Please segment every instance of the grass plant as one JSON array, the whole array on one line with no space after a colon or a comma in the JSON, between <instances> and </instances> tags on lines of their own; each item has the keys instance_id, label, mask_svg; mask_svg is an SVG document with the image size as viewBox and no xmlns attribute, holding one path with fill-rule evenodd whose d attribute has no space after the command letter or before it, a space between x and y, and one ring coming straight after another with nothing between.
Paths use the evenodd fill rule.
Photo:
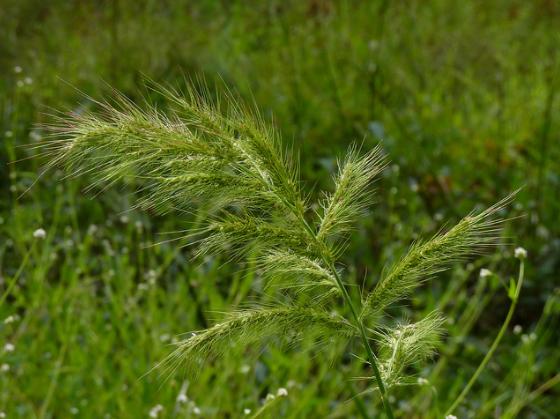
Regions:
<instances>
[{"instance_id":1,"label":"grass plant","mask_svg":"<svg viewBox=\"0 0 560 419\"><path fill-rule=\"evenodd\" d=\"M312 331L323 340L333 337L360 340L372 373L368 379L378 391L387 417L394 417L388 396L391 388L411 383L406 376L406 368L429 357L436 347L443 332L443 317L435 311L416 323L381 327L380 318L389 306L407 297L419 285L456 262L500 243L500 220L494 217L511 199L511 195L484 211L470 214L453 227L425 241L417 241L402 258L385 270L374 289L358 302L352 298L340 259L349 236L371 201L371 183L387 164L380 146L363 153L353 146L339 163L333 189L314 208L302 191L296 163L282 144L279 134L264 122L257 112L240 104L230 92L213 100L204 84L183 92L156 86L174 109L165 114L148 104L142 108L118 93L111 102L98 103L103 111L62 116L52 128L55 138L43 145L52 158L51 165L63 165L71 177L90 173L95 179L93 186L98 189L123 181L137 185L141 208L163 212L179 209L189 212L204 206L204 225L186 233L183 238L190 245L196 244L198 256L208 256L224 251L236 259L251 258L265 279L273 283L274 299L265 304L231 314L225 320L178 343L177 349L161 364L171 371L184 366L196 373L207 361L227 352L232 343L247 346L269 339L296 339ZM336 312L341 301L347 316Z\"/></svg>"}]
</instances>

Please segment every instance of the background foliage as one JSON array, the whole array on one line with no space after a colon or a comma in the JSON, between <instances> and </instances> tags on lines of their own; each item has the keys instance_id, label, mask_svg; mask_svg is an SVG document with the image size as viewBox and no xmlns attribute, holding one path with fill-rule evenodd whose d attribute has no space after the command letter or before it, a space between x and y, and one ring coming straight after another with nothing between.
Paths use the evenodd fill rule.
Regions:
<instances>
[{"instance_id":1,"label":"background foliage","mask_svg":"<svg viewBox=\"0 0 560 419\"><path fill-rule=\"evenodd\" d=\"M144 76L181 88L186 78L204 75L211 87L214 79L238 91L249 103L253 101L299 155L306 193L330 188L336 161L356 139L368 150L380 141L392 161L377 183L378 202L350 242L345 258L357 283L371 290L382 268L404 252L414 238L433 235L444 223L496 201L518 187L525 186L505 216L519 217L505 227L511 242L528 248L527 277L512 330L457 415L461 417L558 417L558 376L558 276L560 261L560 212L559 77L560 5L553 1L446 1L366 2L317 0L252 2L125 1L89 2L3 0L0 9L0 299L0 410L10 417L145 417L160 403L159 417L238 417L247 409L258 411L265 396L284 386L290 393L265 408L270 417L357 417L358 405L347 401L364 388L348 379L363 374L348 348L340 359L332 358L344 348L305 352L305 342L291 349L254 348L258 361L249 352L207 367L194 383L177 373L164 382L156 373L139 378L168 353L177 334L212 325L225 313L261 295L261 274L251 266L237 267L211 257L194 263L189 251L172 242L149 246L169 238L161 233L183 229L192 216L179 213L159 217L131 209L129 186L118 186L101 195L82 193L89 180L65 180L60 173L50 172L33 185L44 164L32 147L45 135L39 125L49 121L52 109L78 111L97 108L83 93L98 99L115 87L135 101ZM396 319L428 313L439 307L449 318L447 341L430 367L415 374L429 381L394 393L395 405L404 417L437 417L436 400L445 407L460 390L486 352L507 310L508 299L504 284L516 273L511 246L454 270L416 292L407 304L393 313ZM478 275L482 266L498 274L487 278ZM367 396L364 403L373 411L377 397ZM47 231L44 241L32 235L39 227ZM156 104L162 99L147 91Z\"/></svg>"}]
</instances>

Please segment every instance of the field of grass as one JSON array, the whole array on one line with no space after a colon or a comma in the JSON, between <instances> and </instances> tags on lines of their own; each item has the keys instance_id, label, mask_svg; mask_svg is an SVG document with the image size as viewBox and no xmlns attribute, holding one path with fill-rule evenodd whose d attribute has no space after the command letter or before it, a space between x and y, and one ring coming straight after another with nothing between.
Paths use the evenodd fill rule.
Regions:
<instances>
[{"instance_id":1,"label":"field of grass","mask_svg":"<svg viewBox=\"0 0 560 419\"><path fill-rule=\"evenodd\" d=\"M259 108L265 120L279 130L285 143L299 156L303 190L315 199L321 190L330 190L337 161L355 141L368 151L380 142L391 162L376 181L376 203L352 236L344 256L353 284L372 290L385 265L394 261L419 237L428 238L474 209L484 209L518 188L523 188L503 213L508 244L439 275L390 312L394 320L417 320L438 308L447 318L445 337L434 359L410 371L419 384L392 390L390 398L397 418L441 418L482 361L507 314L509 281L517 275L516 245L527 249L525 281L514 317L497 351L460 407L453 412L458 418L560 418L560 319L560 97L560 4L554 1L328 1L79 1L2 0L0 7L0 321L0 418L30 418L249 417L263 409L260 417L317 418L377 417L383 413L378 393L367 392L369 381L354 379L371 373L353 355L362 356L359 346L334 343L314 349L304 340L288 348L265 345L246 348L205 366L195 378L180 370L168 375L151 369L169 354L182 334L211 326L232 311L264 297L261 273L249 260L232 263L225 257L193 258L194 250L166 233L185 229L198 216L177 211L162 215L135 208L134 183L92 188L87 176L69 179L61 170L44 171L47 161L36 148L56 112L98 110L96 100L110 95L113 87L135 102L145 95L163 111L169 105L143 84L148 79L183 89L191 78L203 77L212 89L225 85ZM285 387L288 395L266 399ZM359 300L359 287L352 286L353 298ZM482 268L491 270L495 275L479 275Z\"/></svg>"}]
</instances>

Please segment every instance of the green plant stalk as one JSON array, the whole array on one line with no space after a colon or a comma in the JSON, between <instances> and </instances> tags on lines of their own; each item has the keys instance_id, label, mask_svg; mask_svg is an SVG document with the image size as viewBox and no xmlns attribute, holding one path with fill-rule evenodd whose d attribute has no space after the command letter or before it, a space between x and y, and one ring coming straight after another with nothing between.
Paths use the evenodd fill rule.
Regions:
<instances>
[{"instance_id":1,"label":"green plant stalk","mask_svg":"<svg viewBox=\"0 0 560 419\"><path fill-rule=\"evenodd\" d=\"M15 274L9 281L7 285L6 289L0 298L0 307L2 306L9 295L15 286L19 278L26 267L29 260L30 256L33 251L35 247L35 240L25 254L20 266Z\"/></svg>"},{"instance_id":2,"label":"green plant stalk","mask_svg":"<svg viewBox=\"0 0 560 419\"><path fill-rule=\"evenodd\" d=\"M385 386L378 366L377 359L369 343L364 325L353 304L350 296L332 261L321 251L321 257L332 273L338 286L342 293L343 299L350 309L356 326L359 330L361 339L367 353L369 361L374 372L374 375L380 391L383 406L387 416L389 419L393 419L394 417L387 395L387 390ZM322 248L324 247L318 240L315 233L301 214L295 214L306 230L317 244Z\"/></svg>"},{"instance_id":3,"label":"green plant stalk","mask_svg":"<svg viewBox=\"0 0 560 419\"><path fill-rule=\"evenodd\" d=\"M387 397L387 390L383 382L379 368L377 364L377 359L369 343L366 333L364 325L359 316L351 300L351 298L335 268L330 264L330 268L334 275L338 285L342 292L344 300L348 305L351 311L352 315L359 330L363 345L365 348L377 382L380 392L383 405L388 418L393 419L393 413Z\"/></svg>"},{"instance_id":4,"label":"green plant stalk","mask_svg":"<svg viewBox=\"0 0 560 419\"><path fill-rule=\"evenodd\" d=\"M514 296L505 320L499 332L486 355L477 369L463 390L453 403L450 408L446 411L445 415L449 415L459 406L466 396L493 355L505 333L513 316L518 300L524 277L524 263L521 259L520 264L519 273Z\"/></svg>"}]
</instances>

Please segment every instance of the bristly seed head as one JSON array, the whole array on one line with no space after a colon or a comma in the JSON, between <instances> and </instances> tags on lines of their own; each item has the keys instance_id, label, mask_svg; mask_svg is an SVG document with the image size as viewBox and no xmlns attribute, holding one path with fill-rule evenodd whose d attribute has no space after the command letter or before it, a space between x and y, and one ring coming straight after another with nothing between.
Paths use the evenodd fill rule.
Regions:
<instances>
[{"instance_id":1,"label":"bristly seed head","mask_svg":"<svg viewBox=\"0 0 560 419\"><path fill-rule=\"evenodd\" d=\"M170 105L167 115L152 106L145 110L120 94L110 103L99 103L100 113L83 112L60 119L52 129L53 139L43 146L53 157L51 165L63 164L72 176L89 174L95 180L89 189L109 186L122 180L139 186L140 206L163 213L173 210L192 212L193 208L203 207L207 223L183 238L198 246L197 257L226 251L233 257L251 257L260 280L279 283L281 302L233 313L209 329L196 333L178 344L177 349L161 364L170 372L182 364L196 372L201 369L204 361L228 353L233 344L250 345L264 340L293 341L316 332L318 344L339 337L348 340L361 335L365 348L370 348L363 321L381 316L389 305L407 296L420 284L452 264L498 243L500 222L491 218L510 200L511 196L479 214L470 214L447 232L438 234L428 241L415 243L403 258L385 270L375 289L364 298L362 311L355 310L338 260L344 251L349 232L371 202L371 183L387 164L380 145L363 155L353 146L339 165L332 192L325 195L319 206L312 207L301 190L297 166L281 143L278 133L264 122L256 110L247 109L228 92L225 96L227 107L219 106L220 99L213 101L207 87L202 85L183 92L155 85ZM441 334L442 316L432 314L419 322L397 325L387 330L377 325L367 333L378 335L382 375L389 386L406 382L402 376L406 366L424 359L432 353ZM341 296L353 314L353 323L332 311L332 304ZM158 417L164 406L156 405L149 412L149 417ZM42 228L32 234L37 239L44 239L47 234ZM525 259L527 252L518 247L514 256ZM289 391L281 387L275 396L286 397ZM154 279L141 284L143 289L156 284ZM197 416L201 411L193 402L191 412ZM180 393L176 402L183 403L187 395ZM13 344L5 344L5 352L14 351ZM490 271L482 269L480 275L489 277ZM125 225L130 220L124 215L120 221ZM98 229L90 228L90 236ZM114 252L108 244L108 253Z\"/></svg>"}]
</instances>

